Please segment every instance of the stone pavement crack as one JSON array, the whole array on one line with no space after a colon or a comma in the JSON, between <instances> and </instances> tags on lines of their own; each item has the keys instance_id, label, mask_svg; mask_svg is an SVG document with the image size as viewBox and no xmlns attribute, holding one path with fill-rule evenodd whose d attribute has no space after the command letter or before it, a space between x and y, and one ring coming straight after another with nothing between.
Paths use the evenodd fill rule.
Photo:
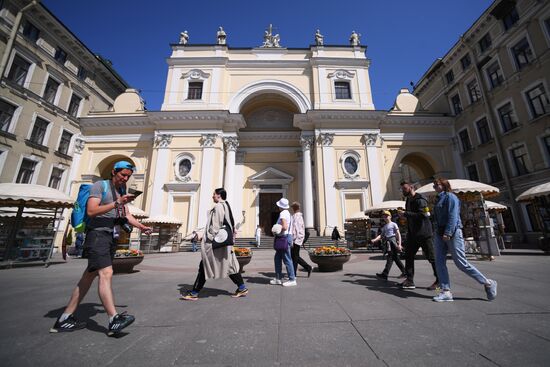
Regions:
<instances>
[{"instance_id":1,"label":"stone pavement crack","mask_svg":"<svg viewBox=\"0 0 550 367\"><path fill-rule=\"evenodd\" d=\"M481 353L479 353L480 356L493 364L497 366L501 366L501 365L497 363L488 357L484 355Z\"/></svg>"},{"instance_id":2,"label":"stone pavement crack","mask_svg":"<svg viewBox=\"0 0 550 367\"><path fill-rule=\"evenodd\" d=\"M147 334L145 334L138 338L127 346L127 347L123 349L110 360L105 364L105 366L109 366L110 365L119 357L125 353L136 344L147 336L149 335Z\"/></svg>"}]
</instances>

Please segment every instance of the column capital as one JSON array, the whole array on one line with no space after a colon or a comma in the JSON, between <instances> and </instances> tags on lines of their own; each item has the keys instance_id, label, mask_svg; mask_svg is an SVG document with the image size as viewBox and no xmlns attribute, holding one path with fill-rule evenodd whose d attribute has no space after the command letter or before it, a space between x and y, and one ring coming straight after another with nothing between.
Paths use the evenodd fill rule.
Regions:
<instances>
[{"instance_id":1,"label":"column capital","mask_svg":"<svg viewBox=\"0 0 550 367\"><path fill-rule=\"evenodd\" d=\"M367 146L375 146L378 139L379 133L366 133L368 134L363 134L362 138L362 142Z\"/></svg>"},{"instance_id":2,"label":"column capital","mask_svg":"<svg viewBox=\"0 0 550 367\"><path fill-rule=\"evenodd\" d=\"M75 139L74 148L74 153L77 154L82 154L85 147L85 141L79 136L78 135Z\"/></svg>"},{"instance_id":3,"label":"column capital","mask_svg":"<svg viewBox=\"0 0 550 367\"><path fill-rule=\"evenodd\" d=\"M223 137L223 142L227 151L236 151L239 145L239 142L238 137L234 136Z\"/></svg>"},{"instance_id":4,"label":"column capital","mask_svg":"<svg viewBox=\"0 0 550 367\"><path fill-rule=\"evenodd\" d=\"M200 143L202 147L213 147L216 142L218 135L216 134L202 134L201 136Z\"/></svg>"},{"instance_id":5,"label":"column capital","mask_svg":"<svg viewBox=\"0 0 550 367\"><path fill-rule=\"evenodd\" d=\"M321 145L324 146L331 146L333 142L335 134L333 133L320 133L319 136L318 140Z\"/></svg>"},{"instance_id":6,"label":"column capital","mask_svg":"<svg viewBox=\"0 0 550 367\"><path fill-rule=\"evenodd\" d=\"M172 140L173 136L174 135L168 134L166 134L155 132L154 141L154 146L158 148L168 148Z\"/></svg>"},{"instance_id":7,"label":"column capital","mask_svg":"<svg viewBox=\"0 0 550 367\"><path fill-rule=\"evenodd\" d=\"M300 141L303 150L310 150L312 147L315 141L315 137L313 136L302 136L300 137Z\"/></svg>"}]
</instances>

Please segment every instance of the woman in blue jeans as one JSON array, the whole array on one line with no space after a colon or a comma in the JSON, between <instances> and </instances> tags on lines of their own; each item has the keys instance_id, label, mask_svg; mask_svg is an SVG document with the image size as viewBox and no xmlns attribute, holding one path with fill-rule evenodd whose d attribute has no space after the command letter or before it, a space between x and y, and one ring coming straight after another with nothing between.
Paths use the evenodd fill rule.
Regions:
<instances>
[{"instance_id":1,"label":"woman in blue jeans","mask_svg":"<svg viewBox=\"0 0 550 367\"><path fill-rule=\"evenodd\" d=\"M433 297L433 301L440 302L454 301L450 288L450 281L446 261L447 253L450 253L455 265L462 271L484 286L489 301L495 300L497 293L497 282L487 278L476 268L467 261L464 248L464 241L462 233L462 225L460 217L460 202L457 196L451 192L451 186L448 180L443 178L435 179L433 187L437 193L437 202L434 208L434 218L436 223L435 250L436 269L440 284L441 291L437 296Z\"/></svg>"},{"instance_id":2,"label":"woman in blue jeans","mask_svg":"<svg viewBox=\"0 0 550 367\"><path fill-rule=\"evenodd\" d=\"M279 217L276 223L281 226L281 231L279 234L273 233L279 237L285 237L287 240L287 248L284 250L275 250L274 260L276 277L270 281L270 285L296 286L296 282L294 268L291 257L291 247L293 242L291 232L292 221L290 213L288 209L290 208L288 200L285 198L281 198L276 204L280 211ZM282 262L284 262L287 270L289 281L282 283Z\"/></svg>"}]
</instances>

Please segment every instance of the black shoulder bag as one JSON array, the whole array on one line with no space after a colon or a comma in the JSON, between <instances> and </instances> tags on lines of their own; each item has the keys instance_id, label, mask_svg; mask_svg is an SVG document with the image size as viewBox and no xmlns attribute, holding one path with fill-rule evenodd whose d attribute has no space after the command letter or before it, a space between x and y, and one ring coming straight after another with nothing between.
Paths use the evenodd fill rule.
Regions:
<instances>
[{"instance_id":1,"label":"black shoulder bag","mask_svg":"<svg viewBox=\"0 0 550 367\"><path fill-rule=\"evenodd\" d=\"M224 217L223 225L216 234L212 242L212 248L215 249L228 246L232 246L234 243L233 230L233 226L228 223L226 219L225 212ZM231 210L228 205L224 205L224 208L228 208L229 212L230 219L233 223L233 218Z\"/></svg>"}]
</instances>

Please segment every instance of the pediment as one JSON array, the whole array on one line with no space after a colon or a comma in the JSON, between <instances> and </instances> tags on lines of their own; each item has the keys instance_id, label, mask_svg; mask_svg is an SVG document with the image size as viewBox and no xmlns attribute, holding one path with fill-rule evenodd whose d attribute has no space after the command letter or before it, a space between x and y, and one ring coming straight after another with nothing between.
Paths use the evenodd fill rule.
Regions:
<instances>
[{"instance_id":1,"label":"pediment","mask_svg":"<svg viewBox=\"0 0 550 367\"><path fill-rule=\"evenodd\" d=\"M294 179L294 177L272 167L269 167L249 177L248 180L253 183L260 183L264 184L268 183L277 184L284 184L292 182Z\"/></svg>"}]
</instances>

